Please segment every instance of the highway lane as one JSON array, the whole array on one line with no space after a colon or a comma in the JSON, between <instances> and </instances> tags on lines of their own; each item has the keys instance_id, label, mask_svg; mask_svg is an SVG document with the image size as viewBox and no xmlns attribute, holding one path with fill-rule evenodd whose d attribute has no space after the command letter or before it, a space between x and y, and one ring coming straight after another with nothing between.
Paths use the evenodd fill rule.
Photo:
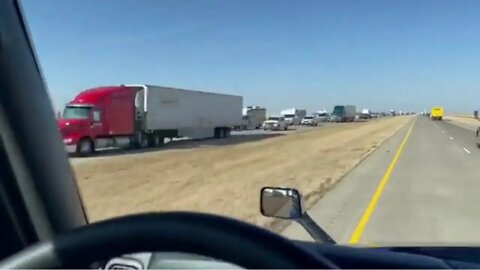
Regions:
<instances>
[{"instance_id":1,"label":"highway lane","mask_svg":"<svg viewBox=\"0 0 480 270\"><path fill-rule=\"evenodd\" d=\"M432 121L425 117L417 117L411 123L406 125L347 175L334 189L329 192L309 211L312 217L340 243L386 245L435 245L480 243L480 211L478 207L480 203L480 150L476 148L473 132L444 121ZM291 238L306 240L310 238L297 224L292 224L283 231L284 235Z\"/></svg>"}]
</instances>

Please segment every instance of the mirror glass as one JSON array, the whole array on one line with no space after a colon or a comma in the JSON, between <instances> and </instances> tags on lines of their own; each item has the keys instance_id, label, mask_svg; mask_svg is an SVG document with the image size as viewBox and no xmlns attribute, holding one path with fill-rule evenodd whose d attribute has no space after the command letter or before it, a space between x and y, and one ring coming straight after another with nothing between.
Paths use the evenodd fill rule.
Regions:
<instances>
[{"instance_id":1,"label":"mirror glass","mask_svg":"<svg viewBox=\"0 0 480 270\"><path fill-rule=\"evenodd\" d=\"M264 187L261 191L261 196L260 205L262 215L272 217L287 219L297 219L301 217L304 213L302 202L301 194L297 190L292 188L274 187Z\"/></svg>"}]
</instances>

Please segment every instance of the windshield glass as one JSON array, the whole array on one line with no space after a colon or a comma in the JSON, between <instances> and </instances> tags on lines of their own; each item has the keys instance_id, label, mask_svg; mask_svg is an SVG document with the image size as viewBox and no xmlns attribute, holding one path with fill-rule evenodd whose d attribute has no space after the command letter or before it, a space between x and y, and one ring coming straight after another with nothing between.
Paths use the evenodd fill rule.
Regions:
<instances>
[{"instance_id":1,"label":"windshield glass","mask_svg":"<svg viewBox=\"0 0 480 270\"><path fill-rule=\"evenodd\" d=\"M56 114L66 119L92 119L91 124L62 130L61 145L65 146L89 219L93 222L134 213L172 211L196 211L224 215L257 225L295 239L307 238L306 233L260 213L259 191L262 186L285 186L299 189L312 218L341 244L386 245L474 243L480 245L480 139L479 102L480 38L480 1L351 0L217 1L182 0L93 1L21 0L34 45ZM77 104L91 104L92 108L67 106ZM31 140L43 130L32 130Z\"/></svg>"},{"instance_id":2,"label":"windshield glass","mask_svg":"<svg viewBox=\"0 0 480 270\"><path fill-rule=\"evenodd\" d=\"M62 116L63 119L88 119L89 117L89 113L91 109L91 107L71 107L67 106L64 110Z\"/></svg>"},{"instance_id":3,"label":"windshield glass","mask_svg":"<svg viewBox=\"0 0 480 270\"><path fill-rule=\"evenodd\" d=\"M335 115L339 115L343 114L343 111L344 113L345 107L343 106L335 106L333 112L331 113Z\"/></svg>"}]
</instances>

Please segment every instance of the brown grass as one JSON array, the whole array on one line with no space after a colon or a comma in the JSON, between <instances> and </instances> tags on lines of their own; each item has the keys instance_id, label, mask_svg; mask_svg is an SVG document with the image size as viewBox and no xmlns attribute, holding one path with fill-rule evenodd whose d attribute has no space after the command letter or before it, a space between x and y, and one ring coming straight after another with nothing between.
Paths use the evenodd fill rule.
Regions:
<instances>
[{"instance_id":1,"label":"brown grass","mask_svg":"<svg viewBox=\"0 0 480 270\"><path fill-rule=\"evenodd\" d=\"M464 125L470 129L474 129L475 130L479 127L480 123L480 121L479 120L472 117L473 116L468 117L464 116L447 116L443 118L448 121L452 121Z\"/></svg>"}]
</instances>

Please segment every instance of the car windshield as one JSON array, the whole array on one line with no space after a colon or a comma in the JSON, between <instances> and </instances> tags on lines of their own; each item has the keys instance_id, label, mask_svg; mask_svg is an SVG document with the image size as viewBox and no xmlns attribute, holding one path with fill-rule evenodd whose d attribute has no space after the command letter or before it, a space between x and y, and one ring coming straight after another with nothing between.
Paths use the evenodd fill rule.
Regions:
<instances>
[{"instance_id":1,"label":"car windshield","mask_svg":"<svg viewBox=\"0 0 480 270\"><path fill-rule=\"evenodd\" d=\"M63 119L88 119L89 117L89 113L91 109L91 107L83 106L80 107L76 106L75 107L71 106L67 106L64 110L62 116Z\"/></svg>"},{"instance_id":2,"label":"car windshield","mask_svg":"<svg viewBox=\"0 0 480 270\"><path fill-rule=\"evenodd\" d=\"M292 187L300 191L311 217L340 244L383 245L446 245L460 243L480 244L480 212L477 208L480 198L480 131L478 91L480 60L480 1L350 0L179 1L117 0L87 1L21 0L27 24L54 110L58 118L59 139L68 154L89 220L93 222L134 213L173 211L196 211L225 215L263 227L294 239L312 239L296 225L263 216L259 211L259 191L262 186ZM89 119L92 124L73 126L62 119ZM42 130L31 130L31 141ZM326 117L307 122L316 114ZM78 103L92 106L69 106Z\"/></svg>"}]
</instances>

